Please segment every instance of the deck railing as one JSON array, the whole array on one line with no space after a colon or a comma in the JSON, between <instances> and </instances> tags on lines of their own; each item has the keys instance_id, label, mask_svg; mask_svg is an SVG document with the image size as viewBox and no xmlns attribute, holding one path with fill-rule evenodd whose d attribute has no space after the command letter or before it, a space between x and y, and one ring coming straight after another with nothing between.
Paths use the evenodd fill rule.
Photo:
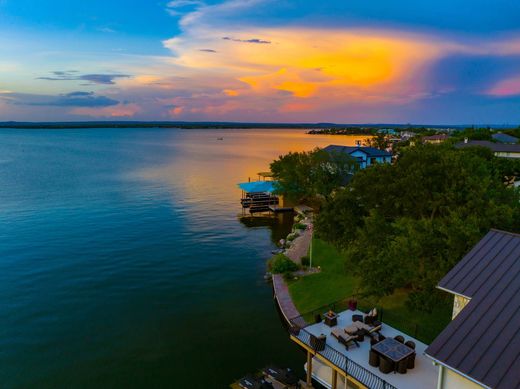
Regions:
<instances>
[{"instance_id":1,"label":"deck railing","mask_svg":"<svg viewBox=\"0 0 520 389\"><path fill-rule=\"evenodd\" d=\"M312 349L318 354L331 363L339 370L343 371L346 375L351 377L368 388L373 389L398 389L378 376L369 371L346 356L335 349L326 344L326 342L315 337L305 329L308 325L302 316L290 320L289 332L293 336Z\"/></svg>"}]
</instances>

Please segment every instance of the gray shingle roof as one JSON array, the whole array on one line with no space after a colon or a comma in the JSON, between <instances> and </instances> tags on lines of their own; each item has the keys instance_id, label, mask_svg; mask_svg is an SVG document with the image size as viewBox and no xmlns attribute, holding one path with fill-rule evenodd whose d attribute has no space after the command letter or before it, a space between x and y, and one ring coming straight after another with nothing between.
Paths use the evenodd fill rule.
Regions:
<instances>
[{"instance_id":1,"label":"gray shingle roof","mask_svg":"<svg viewBox=\"0 0 520 389\"><path fill-rule=\"evenodd\" d=\"M349 154L349 155L358 150L365 153L370 157L390 157L393 155L389 152L384 150L380 150L372 147L354 146L329 145L323 149L328 152L332 152L345 153Z\"/></svg>"},{"instance_id":2,"label":"gray shingle roof","mask_svg":"<svg viewBox=\"0 0 520 389\"><path fill-rule=\"evenodd\" d=\"M455 147L460 148L479 146L488 148L495 152L513 152L520 153L520 144L511 144L495 143L488 141L471 140L466 143L462 142L456 144Z\"/></svg>"},{"instance_id":3,"label":"gray shingle roof","mask_svg":"<svg viewBox=\"0 0 520 389\"><path fill-rule=\"evenodd\" d=\"M509 389L520 388L520 235L496 230L491 230L439 283L440 288L471 298L470 302L443 331L426 350L426 354L445 365L489 387L500 389Z\"/></svg>"}]
</instances>

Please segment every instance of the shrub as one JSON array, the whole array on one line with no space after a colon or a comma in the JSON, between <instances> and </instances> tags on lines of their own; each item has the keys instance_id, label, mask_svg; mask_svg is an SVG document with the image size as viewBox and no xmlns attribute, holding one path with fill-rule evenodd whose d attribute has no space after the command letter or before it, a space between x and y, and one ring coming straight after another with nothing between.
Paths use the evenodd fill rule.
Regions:
<instances>
[{"instance_id":1,"label":"shrub","mask_svg":"<svg viewBox=\"0 0 520 389\"><path fill-rule=\"evenodd\" d=\"M271 273L279 274L280 273L289 273L298 270L298 265L292 261L286 256L283 254L277 254L271 258L268 262L268 268Z\"/></svg>"},{"instance_id":2,"label":"shrub","mask_svg":"<svg viewBox=\"0 0 520 389\"><path fill-rule=\"evenodd\" d=\"M307 229L307 225L302 223L296 223L293 227L294 230L305 230Z\"/></svg>"},{"instance_id":3,"label":"shrub","mask_svg":"<svg viewBox=\"0 0 520 389\"><path fill-rule=\"evenodd\" d=\"M290 242L294 240L299 235L295 233L292 233L288 235L286 240Z\"/></svg>"},{"instance_id":4,"label":"shrub","mask_svg":"<svg viewBox=\"0 0 520 389\"><path fill-rule=\"evenodd\" d=\"M302 256L301 259L301 264L304 266L308 267L310 264L310 257L308 256Z\"/></svg>"}]
</instances>

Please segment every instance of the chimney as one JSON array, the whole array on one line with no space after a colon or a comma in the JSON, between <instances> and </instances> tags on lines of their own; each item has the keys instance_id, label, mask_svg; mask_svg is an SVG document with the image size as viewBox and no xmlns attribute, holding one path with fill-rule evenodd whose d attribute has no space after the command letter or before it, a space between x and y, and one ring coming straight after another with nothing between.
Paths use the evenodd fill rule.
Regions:
<instances>
[{"instance_id":1,"label":"chimney","mask_svg":"<svg viewBox=\"0 0 520 389\"><path fill-rule=\"evenodd\" d=\"M467 144L468 143L468 139L466 136L464 139L464 143Z\"/></svg>"}]
</instances>

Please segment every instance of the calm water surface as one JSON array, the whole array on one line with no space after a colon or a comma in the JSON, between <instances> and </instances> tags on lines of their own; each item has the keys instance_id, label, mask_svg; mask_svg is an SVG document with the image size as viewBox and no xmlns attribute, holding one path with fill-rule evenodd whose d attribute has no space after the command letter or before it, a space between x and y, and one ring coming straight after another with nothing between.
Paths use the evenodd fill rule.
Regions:
<instances>
[{"instance_id":1,"label":"calm water surface","mask_svg":"<svg viewBox=\"0 0 520 389\"><path fill-rule=\"evenodd\" d=\"M285 130L235 130L90 129L86 130L0 130L0 388L226 388L231 381L270 362L301 370L305 357L288 339L273 303L271 287L264 282L265 263L276 240L291 226L281 220L266 226L240 222L238 183L268 169L268 163L281 154L331 144L353 144L355 138L305 135L303 131Z\"/></svg>"}]
</instances>

